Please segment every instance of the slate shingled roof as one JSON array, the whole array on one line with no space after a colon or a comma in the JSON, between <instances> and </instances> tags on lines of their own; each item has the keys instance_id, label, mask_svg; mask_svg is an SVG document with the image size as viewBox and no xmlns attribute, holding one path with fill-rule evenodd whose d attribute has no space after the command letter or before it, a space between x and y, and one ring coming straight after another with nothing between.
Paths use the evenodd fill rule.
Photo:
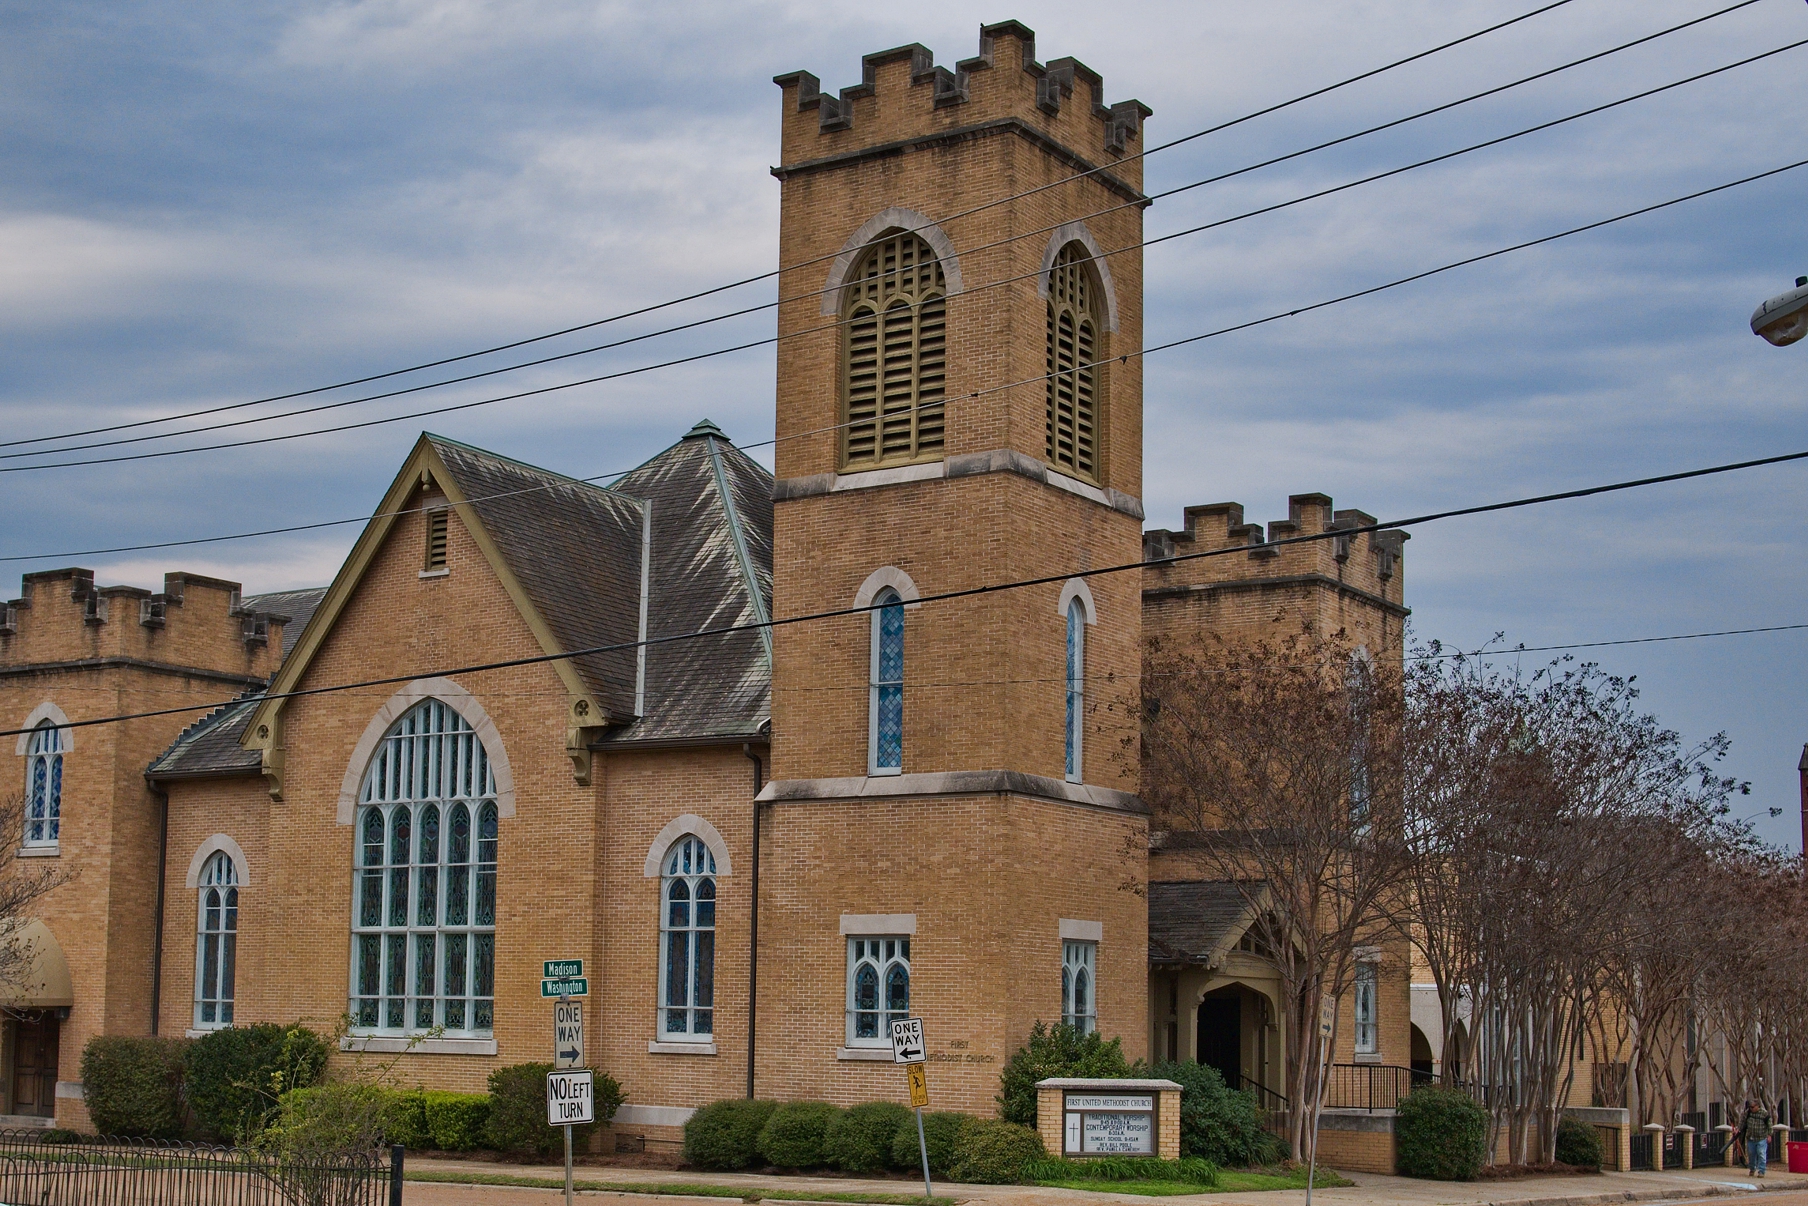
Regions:
<instances>
[{"instance_id":1,"label":"slate shingled roof","mask_svg":"<svg viewBox=\"0 0 1808 1206\"><path fill-rule=\"evenodd\" d=\"M182 732L171 746L150 763L146 775L153 779L198 778L259 773L261 766L259 751L243 749L239 744L239 738L262 696L260 691L246 693L233 702L211 712Z\"/></svg>"},{"instance_id":2,"label":"slate shingled roof","mask_svg":"<svg viewBox=\"0 0 1808 1206\"><path fill-rule=\"evenodd\" d=\"M643 622L643 539L650 554L645 571L645 621L649 638L759 622L770 614L772 583L772 476L705 420L672 446L606 489L436 436L426 436L481 520L485 530L563 650L636 642ZM647 647L642 688L640 659L633 648L572 659L586 687L627 723L605 733L595 748L759 738L770 719L770 633L749 630ZM148 769L158 778L257 773L260 756L237 745L258 699L249 697L217 710L190 727ZM248 597L245 606L293 617L283 636L286 656L326 592L314 589Z\"/></svg>"},{"instance_id":3,"label":"slate shingled roof","mask_svg":"<svg viewBox=\"0 0 1808 1206\"><path fill-rule=\"evenodd\" d=\"M1239 939L1251 920L1247 894L1251 884L1228 881L1161 882L1148 884L1149 957L1152 964L1211 964Z\"/></svg>"}]
</instances>

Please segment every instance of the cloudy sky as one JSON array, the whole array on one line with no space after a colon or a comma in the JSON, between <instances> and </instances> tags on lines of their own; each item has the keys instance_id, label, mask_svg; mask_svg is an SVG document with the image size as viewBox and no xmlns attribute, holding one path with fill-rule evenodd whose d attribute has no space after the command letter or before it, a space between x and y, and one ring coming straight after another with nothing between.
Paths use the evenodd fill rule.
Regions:
<instances>
[{"instance_id":1,"label":"cloudy sky","mask_svg":"<svg viewBox=\"0 0 1808 1206\"><path fill-rule=\"evenodd\" d=\"M934 0L904 6L445 0L27 3L0 7L0 439L17 440L282 394L555 330L776 266L778 71L810 69L831 89L858 82L860 54L920 40L946 65L975 53L978 22L1016 18L1036 29L1041 57L1076 56L1105 76L1108 96L1151 105L1150 144L1226 120L1537 7L1537 0L1025 3L991 11ZM1318 490L1382 518L1808 448L1808 344L1775 350L1749 334L1750 310L1808 270L1807 169L1332 309L1148 358L1146 504L1151 526L1178 526L1183 505L1237 499L1256 521L1285 517L1287 494ZM744 443L772 435L773 356L765 348L540 398L260 446L73 468L25 468L77 455L0 459L0 575L81 563L105 581L155 586L170 568L223 575L258 591L327 582L357 527L164 551L71 556L84 550L367 515L422 427L582 477L632 467L707 415ZM1150 344L1270 314L1807 158L1802 116L1806 47L1497 148L1150 249L1147 306ZM1548 645L1808 622L1807 469L1800 463L1419 529L1408 548L1406 579L1419 637ZM1694 28L1485 101L1154 205L1146 221L1155 236L1455 149L1808 38L1808 4L1761 0ZM1577 1L1424 62L1148 159L1148 188L1165 189L1467 95L1726 7L1731 0ZM1589 653L1613 672L1639 675L1647 705L1692 742L1724 729L1765 833L1796 845L1796 763L1808 733L1808 631L1617 647ZM220 433L87 451L93 457L256 437L476 400L763 337L771 318L760 315L480 383ZM764 285L606 330L630 334L772 296ZM594 334L538 346L565 351L600 341Z\"/></svg>"}]
</instances>

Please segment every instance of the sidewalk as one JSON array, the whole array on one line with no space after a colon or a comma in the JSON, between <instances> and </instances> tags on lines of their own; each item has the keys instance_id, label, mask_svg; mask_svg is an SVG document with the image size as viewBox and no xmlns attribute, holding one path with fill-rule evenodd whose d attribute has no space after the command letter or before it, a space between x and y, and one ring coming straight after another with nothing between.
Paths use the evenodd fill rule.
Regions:
<instances>
[{"instance_id":1,"label":"sidewalk","mask_svg":"<svg viewBox=\"0 0 1808 1206\"><path fill-rule=\"evenodd\" d=\"M1425 1181L1377 1174L1345 1173L1353 1187L1313 1190L1314 1206L1541 1206L1604 1206L1608 1203L1678 1201L1751 1192L1808 1189L1808 1175L1783 1173L1774 1166L1762 1182L1746 1177L1742 1168L1714 1168L1461 1183ZM1171 1204L1175 1206L1304 1206L1304 1190L1150 1197L1025 1186L988 1186L937 1183L936 1194L979 1206L1070 1206L1104 1200L1123 1206ZM912 1194L921 1184L900 1180L714 1173L588 1166L573 1171L577 1181L674 1185L714 1185L758 1194L763 1190L833 1194ZM549 1206L562 1191L548 1189L410 1181L406 1188L405 1206ZM563 1179L563 1165L521 1166L415 1157L409 1170ZM585 1200L626 1200L653 1206L723 1206L733 1198L580 1191Z\"/></svg>"}]
</instances>

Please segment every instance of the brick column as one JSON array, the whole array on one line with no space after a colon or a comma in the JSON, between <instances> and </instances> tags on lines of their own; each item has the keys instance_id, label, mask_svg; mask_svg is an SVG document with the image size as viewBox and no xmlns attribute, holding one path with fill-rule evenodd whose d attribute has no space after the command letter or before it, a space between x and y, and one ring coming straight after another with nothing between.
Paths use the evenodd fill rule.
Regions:
<instances>
[{"instance_id":1,"label":"brick column","mask_svg":"<svg viewBox=\"0 0 1808 1206\"><path fill-rule=\"evenodd\" d=\"M1786 1124L1778 1123L1773 1126L1771 1133L1771 1141L1769 1147L1768 1164L1778 1164L1787 1172L1788 1164L1787 1158L1790 1128Z\"/></svg>"},{"instance_id":2,"label":"brick column","mask_svg":"<svg viewBox=\"0 0 1808 1206\"><path fill-rule=\"evenodd\" d=\"M1683 1166L1685 1170L1693 1168L1693 1136L1696 1130L1692 1126L1681 1124L1674 1128L1677 1143L1682 1145L1683 1155Z\"/></svg>"},{"instance_id":3,"label":"brick column","mask_svg":"<svg viewBox=\"0 0 1808 1206\"><path fill-rule=\"evenodd\" d=\"M1064 1093L1061 1088L1037 1086L1037 1129L1050 1156L1061 1156L1063 1151Z\"/></svg>"},{"instance_id":4,"label":"brick column","mask_svg":"<svg viewBox=\"0 0 1808 1206\"><path fill-rule=\"evenodd\" d=\"M1715 1130L1722 1133L1725 1139L1723 1151L1723 1166L1732 1168L1734 1163L1733 1146L1733 1140L1736 1128L1730 1124L1724 1123L1716 1127Z\"/></svg>"},{"instance_id":5,"label":"brick column","mask_svg":"<svg viewBox=\"0 0 1808 1206\"><path fill-rule=\"evenodd\" d=\"M1617 1128L1618 1137L1617 1144L1616 1171L1630 1171L1631 1141L1633 1133L1633 1129L1629 1121L1624 1125Z\"/></svg>"},{"instance_id":6,"label":"brick column","mask_svg":"<svg viewBox=\"0 0 1808 1206\"><path fill-rule=\"evenodd\" d=\"M1181 1093L1178 1088L1159 1090L1157 1119L1158 1123L1157 1154L1163 1160L1178 1160L1181 1154L1180 1137L1180 1101Z\"/></svg>"}]
</instances>

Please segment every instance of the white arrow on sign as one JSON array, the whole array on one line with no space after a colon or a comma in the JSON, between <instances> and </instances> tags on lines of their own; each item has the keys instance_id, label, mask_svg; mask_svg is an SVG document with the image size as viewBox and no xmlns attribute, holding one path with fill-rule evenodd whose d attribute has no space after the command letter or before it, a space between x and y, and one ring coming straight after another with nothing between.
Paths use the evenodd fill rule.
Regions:
<instances>
[{"instance_id":1,"label":"white arrow on sign","mask_svg":"<svg viewBox=\"0 0 1808 1206\"><path fill-rule=\"evenodd\" d=\"M554 1065L557 1071L584 1067L586 1063L585 1057L582 1003L576 1000L555 1002L554 1027Z\"/></svg>"}]
</instances>

